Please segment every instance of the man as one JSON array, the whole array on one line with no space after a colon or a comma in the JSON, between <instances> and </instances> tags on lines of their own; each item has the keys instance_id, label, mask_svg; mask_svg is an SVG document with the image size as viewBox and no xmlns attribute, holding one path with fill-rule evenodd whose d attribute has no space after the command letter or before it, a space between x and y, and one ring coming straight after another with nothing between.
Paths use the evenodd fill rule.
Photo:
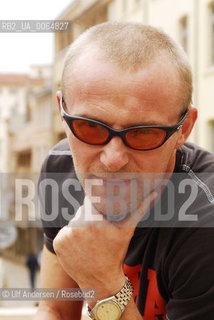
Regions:
<instances>
[{"instance_id":1,"label":"man","mask_svg":"<svg viewBox=\"0 0 214 320\"><path fill-rule=\"evenodd\" d=\"M59 192L54 194L55 203L44 187L40 188L45 236L45 244L42 262L41 282L43 287L62 288L95 288L96 300L87 299L90 319L152 320L157 319L211 319L214 314L214 275L213 271L214 257L214 233L212 229L213 215L213 180L214 156L192 144L184 144L192 129L197 117L197 110L191 105L192 93L192 79L190 66L182 49L168 36L154 28L132 23L105 23L89 29L72 44L66 57L62 79L62 89L57 95L61 116L67 137L51 151L43 166L40 182L55 176L58 185L53 184ZM82 301L41 301L37 319L81 319ZM48 213L55 211L54 219L48 219ZM81 186L74 183L76 175ZM205 176L200 177L201 170Z\"/></svg>"}]
</instances>

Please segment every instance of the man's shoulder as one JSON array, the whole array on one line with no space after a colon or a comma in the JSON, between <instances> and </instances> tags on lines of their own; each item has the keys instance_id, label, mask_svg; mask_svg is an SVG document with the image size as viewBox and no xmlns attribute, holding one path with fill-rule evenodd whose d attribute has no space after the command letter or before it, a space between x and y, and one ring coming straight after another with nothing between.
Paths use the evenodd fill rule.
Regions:
<instances>
[{"instance_id":1,"label":"man's shoulder","mask_svg":"<svg viewBox=\"0 0 214 320\"><path fill-rule=\"evenodd\" d=\"M214 227L214 214L213 216L214 208L214 154L192 143L187 143L178 151L179 157L180 157L175 177L174 177L177 184L176 208L178 212L179 222L184 223L184 226L204 227L207 226ZM182 216L182 211L185 214Z\"/></svg>"},{"instance_id":2,"label":"man's shoulder","mask_svg":"<svg viewBox=\"0 0 214 320\"><path fill-rule=\"evenodd\" d=\"M50 156L53 155L57 156L62 155L70 155L71 157L71 152L68 140L66 137L65 139L64 139L60 141L55 145L53 147L50 151L49 154Z\"/></svg>"},{"instance_id":3,"label":"man's shoulder","mask_svg":"<svg viewBox=\"0 0 214 320\"><path fill-rule=\"evenodd\" d=\"M187 142L177 151L176 167L176 171L181 172L185 171L186 172L192 171L195 172L214 172L214 153L207 150L193 143Z\"/></svg>"},{"instance_id":4,"label":"man's shoulder","mask_svg":"<svg viewBox=\"0 0 214 320\"><path fill-rule=\"evenodd\" d=\"M60 141L49 151L49 152L44 162L42 167L42 171L49 172L69 172L74 170L73 164L72 155L69 144L68 139L64 139Z\"/></svg>"}]
</instances>

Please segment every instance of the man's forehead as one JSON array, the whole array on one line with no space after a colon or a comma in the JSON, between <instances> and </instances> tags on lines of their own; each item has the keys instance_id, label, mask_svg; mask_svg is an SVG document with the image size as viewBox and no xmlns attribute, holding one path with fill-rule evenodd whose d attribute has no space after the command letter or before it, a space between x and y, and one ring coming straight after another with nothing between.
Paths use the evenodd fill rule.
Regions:
<instances>
[{"instance_id":1,"label":"man's forehead","mask_svg":"<svg viewBox=\"0 0 214 320\"><path fill-rule=\"evenodd\" d=\"M74 81L74 85L69 92L67 103L69 113L102 121L112 126L117 125L124 127L140 124L160 124L167 125L169 121L172 125L180 114L176 109L179 104L178 99L176 97L176 88L172 89L171 85L166 85L166 82L154 81L144 78L143 83L139 80L135 81L132 79L125 80L120 77L116 79L107 79L103 76L102 80L87 81L85 78L84 81Z\"/></svg>"},{"instance_id":2,"label":"man's forehead","mask_svg":"<svg viewBox=\"0 0 214 320\"><path fill-rule=\"evenodd\" d=\"M70 80L74 79L83 81L89 79L90 77L90 81L99 81L101 78L105 83L105 78L107 84L108 80L114 81L117 77L118 74L122 83L123 78L127 80L127 81L135 79L136 83L140 80L141 76L146 73L147 75L155 77L159 80L160 73L164 77L171 78L178 80L179 76L175 67L173 63L169 59L166 55L160 55L150 62L145 64L144 63L140 64L138 68L134 71L129 68L122 68L108 57L108 59L105 55L99 48L93 46L89 46L85 52L81 53L77 59L74 62L73 66L70 70Z\"/></svg>"},{"instance_id":3,"label":"man's forehead","mask_svg":"<svg viewBox=\"0 0 214 320\"><path fill-rule=\"evenodd\" d=\"M166 58L162 57L145 66L142 66L137 72L124 71L109 61L105 61L99 51L94 50L94 51L81 55L75 63L75 67L72 71L67 84L68 91L73 94L77 94L82 96L87 95L96 96L96 94L102 98L102 95L106 94L113 95L126 95L134 97L138 94L147 94L147 100L154 98L154 93L156 97L162 96L166 99L172 95L176 95L178 93L179 81L174 65L168 61L166 65Z\"/></svg>"}]
</instances>

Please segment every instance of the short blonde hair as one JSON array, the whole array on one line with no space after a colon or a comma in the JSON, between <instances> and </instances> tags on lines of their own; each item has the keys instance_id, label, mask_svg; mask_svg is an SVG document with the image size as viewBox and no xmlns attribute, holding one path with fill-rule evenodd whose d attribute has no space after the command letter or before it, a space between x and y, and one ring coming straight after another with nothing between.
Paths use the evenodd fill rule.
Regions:
<instances>
[{"instance_id":1,"label":"short blonde hair","mask_svg":"<svg viewBox=\"0 0 214 320\"><path fill-rule=\"evenodd\" d=\"M65 60L61 83L62 87L62 92L65 93L75 60L86 50L89 50L92 45L98 48L108 61L114 63L123 70L132 72L136 71L141 67L149 64L161 55L165 54L170 60L178 72L183 90L181 94L182 104L184 109L190 106L192 99L192 93L193 89L192 84L192 73L190 64L184 50L170 37L162 31L159 30L154 27L138 23L126 22L128 23L112 22L106 22L92 27L87 30L78 37L69 47Z\"/></svg>"}]
</instances>

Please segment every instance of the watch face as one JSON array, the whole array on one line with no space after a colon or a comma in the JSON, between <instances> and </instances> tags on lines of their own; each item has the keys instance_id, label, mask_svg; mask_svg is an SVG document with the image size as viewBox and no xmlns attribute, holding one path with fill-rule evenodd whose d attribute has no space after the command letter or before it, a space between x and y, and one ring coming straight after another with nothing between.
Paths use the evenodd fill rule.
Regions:
<instances>
[{"instance_id":1,"label":"watch face","mask_svg":"<svg viewBox=\"0 0 214 320\"><path fill-rule=\"evenodd\" d=\"M115 303L112 301L108 301L99 305L98 306L96 312L96 318L99 320L116 320L120 319L121 313L120 307Z\"/></svg>"}]
</instances>

